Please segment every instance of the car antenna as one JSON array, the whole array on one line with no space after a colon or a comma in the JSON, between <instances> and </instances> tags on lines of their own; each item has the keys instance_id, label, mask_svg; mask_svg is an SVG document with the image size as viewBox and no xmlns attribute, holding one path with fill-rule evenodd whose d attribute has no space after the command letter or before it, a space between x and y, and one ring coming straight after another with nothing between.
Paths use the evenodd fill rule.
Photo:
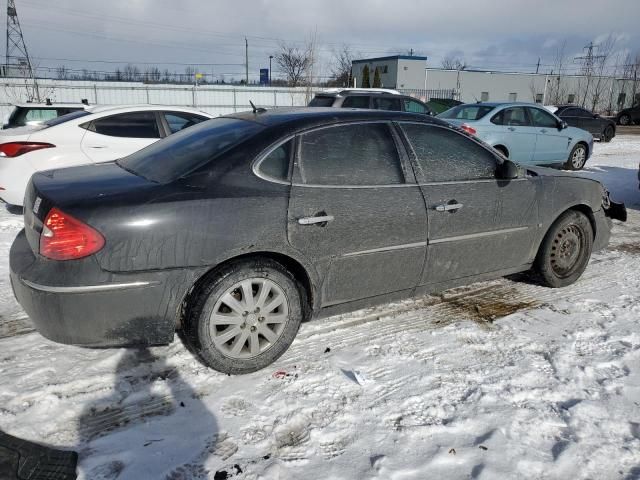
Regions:
<instances>
[{"instance_id":1,"label":"car antenna","mask_svg":"<svg viewBox=\"0 0 640 480\"><path fill-rule=\"evenodd\" d=\"M266 109L261 107L260 108L256 107L252 101L250 99L249 102L253 110L253 114L266 112Z\"/></svg>"}]
</instances>

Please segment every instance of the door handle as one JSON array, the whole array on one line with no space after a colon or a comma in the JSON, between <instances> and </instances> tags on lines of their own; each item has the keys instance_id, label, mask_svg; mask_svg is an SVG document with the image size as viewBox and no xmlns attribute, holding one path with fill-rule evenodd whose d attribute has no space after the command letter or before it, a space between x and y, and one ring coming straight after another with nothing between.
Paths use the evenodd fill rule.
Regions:
<instances>
[{"instance_id":1,"label":"door handle","mask_svg":"<svg viewBox=\"0 0 640 480\"><path fill-rule=\"evenodd\" d=\"M463 204L453 201L451 201L455 203L451 203L438 205L435 208L436 211L441 212L451 211L455 211L462 208Z\"/></svg>"},{"instance_id":2,"label":"door handle","mask_svg":"<svg viewBox=\"0 0 640 480\"><path fill-rule=\"evenodd\" d=\"M109 148L105 145L90 145L89 148L96 149L98 149Z\"/></svg>"},{"instance_id":3,"label":"door handle","mask_svg":"<svg viewBox=\"0 0 640 480\"><path fill-rule=\"evenodd\" d=\"M324 227L329 222L334 220L334 216L330 215L325 215L327 214L322 211L323 215L314 216L310 217L303 217L298 219L298 223L301 225L316 225Z\"/></svg>"},{"instance_id":4,"label":"door handle","mask_svg":"<svg viewBox=\"0 0 640 480\"><path fill-rule=\"evenodd\" d=\"M543 133L547 133L547 130L545 129L541 129L540 132Z\"/></svg>"},{"instance_id":5,"label":"door handle","mask_svg":"<svg viewBox=\"0 0 640 480\"><path fill-rule=\"evenodd\" d=\"M514 131L517 130L513 127L508 127L508 130L510 131Z\"/></svg>"}]
</instances>

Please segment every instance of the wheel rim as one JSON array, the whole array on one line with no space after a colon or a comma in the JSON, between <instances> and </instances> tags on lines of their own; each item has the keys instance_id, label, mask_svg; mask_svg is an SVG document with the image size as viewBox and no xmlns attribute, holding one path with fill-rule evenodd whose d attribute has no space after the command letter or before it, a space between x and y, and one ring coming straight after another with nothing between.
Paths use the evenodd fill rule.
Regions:
<instances>
[{"instance_id":1,"label":"wheel rim","mask_svg":"<svg viewBox=\"0 0 640 480\"><path fill-rule=\"evenodd\" d=\"M554 239L551 252L551 266L555 274L561 278L566 278L574 273L579 264L580 254L583 250L585 246L585 235L583 229L577 225L572 224L565 227L558 233Z\"/></svg>"},{"instance_id":2,"label":"wheel rim","mask_svg":"<svg viewBox=\"0 0 640 480\"><path fill-rule=\"evenodd\" d=\"M607 127L607 129L605 131L605 139L606 141L610 140L613 136L613 131L612 127Z\"/></svg>"},{"instance_id":3,"label":"wheel rim","mask_svg":"<svg viewBox=\"0 0 640 480\"><path fill-rule=\"evenodd\" d=\"M620 122L622 125L626 125L628 124L630 119L627 115L622 115L624 116L620 117Z\"/></svg>"},{"instance_id":4,"label":"wheel rim","mask_svg":"<svg viewBox=\"0 0 640 480\"><path fill-rule=\"evenodd\" d=\"M580 146L575 149L575 150L572 155L572 160L571 158L572 166L575 168L581 168L585 162L586 154L584 147Z\"/></svg>"},{"instance_id":5,"label":"wheel rim","mask_svg":"<svg viewBox=\"0 0 640 480\"><path fill-rule=\"evenodd\" d=\"M255 357L263 353L273 346L281 336L289 319L289 302L282 288L270 279L262 278L250 278L236 283L224 292L217 301L210 317L210 333L214 346L225 356L236 359L246 359Z\"/></svg>"}]
</instances>

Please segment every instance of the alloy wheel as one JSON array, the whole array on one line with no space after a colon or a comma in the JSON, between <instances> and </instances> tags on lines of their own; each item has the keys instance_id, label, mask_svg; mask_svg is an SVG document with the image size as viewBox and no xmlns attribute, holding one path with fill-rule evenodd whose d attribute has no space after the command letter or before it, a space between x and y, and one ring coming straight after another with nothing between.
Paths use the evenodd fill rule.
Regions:
<instances>
[{"instance_id":1,"label":"alloy wheel","mask_svg":"<svg viewBox=\"0 0 640 480\"><path fill-rule=\"evenodd\" d=\"M586 161L586 149L582 146L578 146L574 151L572 155L571 162L574 169L581 169Z\"/></svg>"}]
</instances>

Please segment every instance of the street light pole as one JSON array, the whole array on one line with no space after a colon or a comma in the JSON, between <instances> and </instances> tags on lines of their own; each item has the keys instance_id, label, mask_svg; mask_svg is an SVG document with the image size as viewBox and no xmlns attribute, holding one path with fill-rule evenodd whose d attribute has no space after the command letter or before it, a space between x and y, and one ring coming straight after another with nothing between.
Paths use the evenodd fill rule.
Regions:
<instances>
[{"instance_id":1,"label":"street light pole","mask_svg":"<svg viewBox=\"0 0 640 480\"><path fill-rule=\"evenodd\" d=\"M270 87L271 85L271 67L273 56L274 55L270 55L269 58L269 74L268 81Z\"/></svg>"}]
</instances>

